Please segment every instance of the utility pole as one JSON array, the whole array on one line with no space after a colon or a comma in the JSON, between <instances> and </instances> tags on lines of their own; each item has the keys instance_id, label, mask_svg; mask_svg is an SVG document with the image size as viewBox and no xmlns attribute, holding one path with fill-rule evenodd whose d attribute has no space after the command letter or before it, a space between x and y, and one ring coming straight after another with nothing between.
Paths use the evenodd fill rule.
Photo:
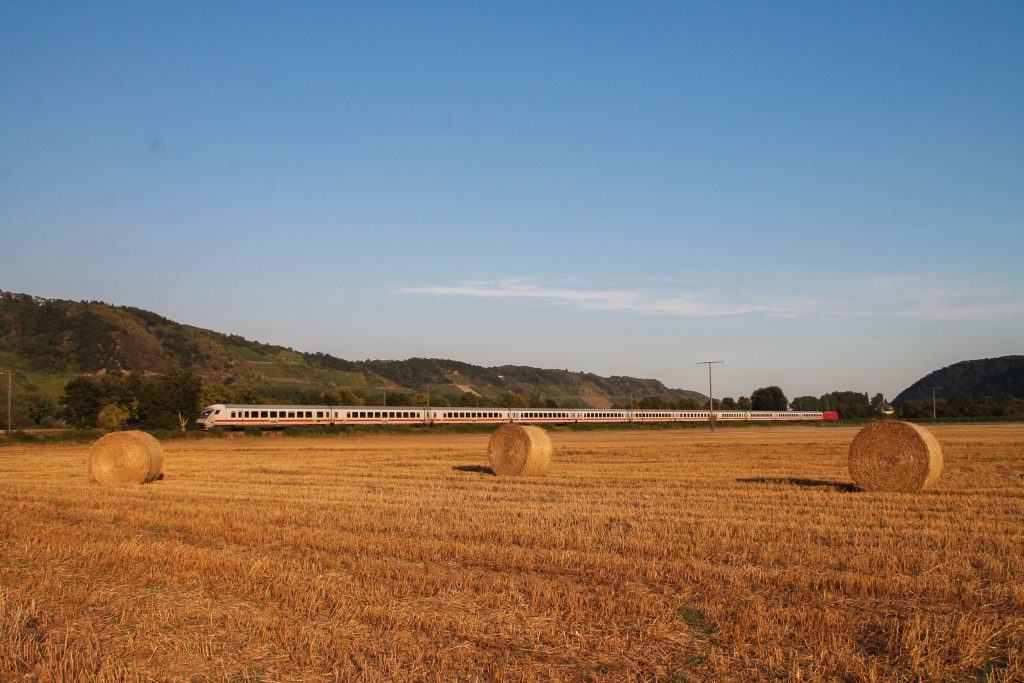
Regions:
<instances>
[{"instance_id":1,"label":"utility pole","mask_svg":"<svg viewBox=\"0 0 1024 683\"><path fill-rule=\"evenodd\" d=\"M11 417L12 413L11 408L12 386L12 381L13 371L9 369L6 373L8 377L7 398L7 443L11 443L11 425L12 419Z\"/></svg>"},{"instance_id":2,"label":"utility pole","mask_svg":"<svg viewBox=\"0 0 1024 683\"><path fill-rule=\"evenodd\" d=\"M711 432L714 431L713 397L712 376L712 364L724 364L724 361L704 361L696 363L699 365L703 364L707 365L709 382L709 423Z\"/></svg>"},{"instance_id":3,"label":"utility pole","mask_svg":"<svg viewBox=\"0 0 1024 683\"><path fill-rule=\"evenodd\" d=\"M385 408L387 404L386 401L386 386L385 384L382 388L383 392L383 405Z\"/></svg>"}]
</instances>

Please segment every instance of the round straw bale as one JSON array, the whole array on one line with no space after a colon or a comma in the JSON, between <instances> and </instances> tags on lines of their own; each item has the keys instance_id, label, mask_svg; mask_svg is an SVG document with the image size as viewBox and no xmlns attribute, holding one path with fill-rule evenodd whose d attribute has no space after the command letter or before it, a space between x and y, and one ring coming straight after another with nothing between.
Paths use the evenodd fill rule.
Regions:
<instances>
[{"instance_id":1,"label":"round straw bale","mask_svg":"<svg viewBox=\"0 0 1024 683\"><path fill-rule=\"evenodd\" d=\"M160 477L162 473L164 459L160 442L148 433L139 431L111 432L91 445L88 466L89 480L105 485L138 484L150 482Z\"/></svg>"},{"instance_id":2,"label":"round straw bale","mask_svg":"<svg viewBox=\"0 0 1024 683\"><path fill-rule=\"evenodd\" d=\"M872 491L915 492L929 487L937 481L941 473L943 462L941 448L930 432L915 424L895 421L881 421L870 425L858 432L850 446L849 457L849 471L856 484L862 489Z\"/></svg>"},{"instance_id":3,"label":"round straw bale","mask_svg":"<svg viewBox=\"0 0 1024 683\"><path fill-rule=\"evenodd\" d=\"M502 426L493 433L489 441L487 451L493 472L498 475L513 475L532 476L545 474L550 467L552 448L548 435L541 427L507 424Z\"/></svg>"}]
</instances>

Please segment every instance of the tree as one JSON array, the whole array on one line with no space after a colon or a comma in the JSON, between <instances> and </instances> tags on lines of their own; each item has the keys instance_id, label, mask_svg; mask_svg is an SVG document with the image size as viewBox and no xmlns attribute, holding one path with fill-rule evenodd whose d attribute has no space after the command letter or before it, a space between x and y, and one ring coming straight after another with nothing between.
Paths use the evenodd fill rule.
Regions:
<instances>
[{"instance_id":1,"label":"tree","mask_svg":"<svg viewBox=\"0 0 1024 683\"><path fill-rule=\"evenodd\" d=\"M26 400L25 410L34 425L39 426L44 418L49 417L54 415L56 411L56 406L52 400L48 397L39 395L31 395Z\"/></svg>"},{"instance_id":2,"label":"tree","mask_svg":"<svg viewBox=\"0 0 1024 683\"><path fill-rule=\"evenodd\" d=\"M108 404L99 411L97 419L98 425L102 428L108 431L116 431L123 430L127 424L129 417L128 411L116 404Z\"/></svg>"},{"instance_id":3,"label":"tree","mask_svg":"<svg viewBox=\"0 0 1024 683\"><path fill-rule=\"evenodd\" d=\"M726 397L721 400L721 408L724 410L735 410L737 407L736 401L731 397Z\"/></svg>"},{"instance_id":4,"label":"tree","mask_svg":"<svg viewBox=\"0 0 1024 683\"><path fill-rule=\"evenodd\" d=\"M871 399L869 404L872 411L877 414L881 414L886 404L882 393L876 393Z\"/></svg>"},{"instance_id":5,"label":"tree","mask_svg":"<svg viewBox=\"0 0 1024 683\"><path fill-rule=\"evenodd\" d=\"M140 422L151 427L174 428L178 426L178 413L187 416L195 416L201 408L199 404L202 383L198 376L189 371L174 371L154 379L142 383L139 410Z\"/></svg>"},{"instance_id":6,"label":"tree","mask_svg":"<svg viewBox=\"0 0 1024 683\"><path fill-rule=\"evenodd\" d=\"M820 400L826 408L837 411L841 419L859 419L871 417L872 413L867 393L848 391L836 391L822 396Z\"/></svg>"},{"instance_id":7,"label":"tree","mask_svg":"<svg viewBox=\"0 0 1024 683\"><path fill-rule=\"evenodd\" d=\"M100 389L96 383L86 378L76 378L66 384L60 402L63 407L64 418L71 424L81 427L91 427L96 425L97 417L101 407L100 399L101 395Z\"/></svg>"},{"instance_id":8,"label":"tree","mask_svg":"<svg viewBox=\"0 0 1024 683\"><path fill-rule=\"evenodd\" d=\"M704 403L692 398L682 398L676 403L674 407L679 410L703 410L706 406Z\"/></svg>"},{"instance_id":9,"label":"tree","mask_svg":"<svg viewBox=\"0 0 1024 683\"><path fill-rule=\"evenodd\" d=\"M229 389L222 384L214 383L203 383L199 395L199 402L202 407L214 404L222 404L231 402L231 393Z\"/></svg>"},{"instance_id":10,"label":"tree","mask_svg":"<svg viewBox=\"0 0 1024 683\"><path fill-rule=\"evenodd\" d=\"M545 407L545 403L543 399L537 394L532 394L528 399L528 407L538 409Z\"/></svg>"},{"instance_id":11,"label":"tree","mask_svg":"<svg viewBox=\"0 0 1024 683\"><path fill-rule=\"evenodd\" d=\"M783 411L787 410L788 401L785 395L779 387L774 386L763 387L754 391L751 396L751 400L752 410L759 411Z\"/></svg>"},{"instance_id":12,"label":"tree","mask_svg":"<svg viewBox=\"0 0 1024 683\"><path fill-rule=\"evenodd\" d=\"M969 395L965 393L959 393L952 396L946 403L946 415L953 417L971 417L979 414L978 403Z\"/></svg>"},{"instance_id":13,"label":"tree","mask_svg":"<svg viewBox=\"0 0 1024 683\"><path fill-rule=\"evenodd\" d=\"M822 410L822 403L819 398L812 396L801 396L793 399L790 405L791 409L797 411L818 411Z\"/></svg>"},{"instance_id":14,"label":"tree","mask_svg":"<svg viewBox=\"0 0 1024 683\"><path fill-rule=\"evenodd\" d=\"M659 396L655 395L651 395L644 398L639 402L638 406L640 409L651 410L665 410L667 407L663 399Z\"/></svg>"},{"instance_id":15,"label":"tree","mask_svg":"<svg viewBox=\"0 0 1024 683\"><path fill-rule=\"evenodd\" d=\"M338 403L335 405L357 406L366 404L364 400L349 389L342 389L338 394Z\"/></svg>"},{"instance_id":16,"label":"tree","mask_svg":"<svg viewBox=\"0 0 1024 683\"><path fill-rule=\"evenodd\" d=\"M480 398L477 394L470 392L464 392L459 398L459 405L463 407L476 407L481 405Z\"/></svg>"},{"instance_id":17,"label":"tree","mask_svg":"<svg viewBox=\"0 0 1024 683\"><path fill-rule=\"evenodd\" d=\"M388 391L384 399L386 401L385 405L392 406L405 406L412 405L412 400L409 394L397 390L395 391ZM425 395L424 397L424 403L425 401Z\"/></svg>"},{"instance_id":18,"label":"tree","mask_svg":"<svg viewBox=\"0 0 1024 683\"><path fill-rule=\"evenodd\" d=\"M738 409L747 411L751 410L751 401L749 397L742 396L737 399L737 405Z\"/></svg>"},{"instance_id":19,"label":"tree","mask_svg":"<svg viewBox=\"0 0 1024 683\"><path fill-rule=\"evenodd\" d=\"M529 404L527 399L518 393L507 391L498 396L494 402L494 406L508 408L526 408Z\"/></svg>"}]
</instances>

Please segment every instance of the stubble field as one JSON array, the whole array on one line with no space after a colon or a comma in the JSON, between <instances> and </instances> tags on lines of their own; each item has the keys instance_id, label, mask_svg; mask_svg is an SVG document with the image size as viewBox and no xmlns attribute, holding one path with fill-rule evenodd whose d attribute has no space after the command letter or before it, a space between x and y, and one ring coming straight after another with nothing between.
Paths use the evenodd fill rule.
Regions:
<instances>
[{"instance_id":1,"label":"stubble field","mask_svg":"<svg viewBox=\"0 0 1024 683\"><path fill-rule=\"evenodd\" d=\"M641 680L1024 681L1024 426L934 427L947 461L938 488L914 495L854 491L845 462L855 429L801 428L552 433L555 457L549 476L523 479L496 478L486 470L486 435L351 436L335 438L244 438L165 443L166 479L142 487L106 488L86 482L87 447L0 447L0 681Z\"/></svg>"}]
</instances>

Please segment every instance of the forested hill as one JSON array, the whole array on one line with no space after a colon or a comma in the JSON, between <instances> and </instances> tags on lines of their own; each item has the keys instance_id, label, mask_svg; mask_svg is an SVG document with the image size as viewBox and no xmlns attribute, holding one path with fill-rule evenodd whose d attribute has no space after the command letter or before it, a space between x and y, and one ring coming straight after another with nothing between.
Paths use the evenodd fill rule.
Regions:
<instances>
[{"instance_id":1,"label":"forested hill","mask_svg":"<svg viewBox=\"0 0 1024 683\"><path fill-rule=\"evenodd\" d=\"M232 397L297 401L317 395L340 396L348 391L370 403L379 402L384 392L430 392L451 402L490 401L509 393L554 402L563 407L582 406L604 407L656 395L668 403L686 399L707 400L698 392L667 388L658 380L627 377L603 377L589 373L518 366L483 367L451 360L429 359L349 361L322 353L309 353L177 323L147 310L98 302L54 300L0 291L0 363L13 368L21 390L57 398L68 380L85 375L134 375L144 377L186 371L199 377L205 385L225 388Z\"/></svg>"},{"instance_id":2,"label":"forested hill","mask_svg":"<svg viewBox=\"0 0 1024 683\"><path fill-rule=\"evenodd\" d=\"M896 405L901 405L909 401L931 399L933 387L938 398L945 399L964 394L978 400L986 397L1009 396L1024 400L1024 355L1015 355L995 358L962 361L935 371L922 378L900 393L892 402Z\"/></svg>"}]
</instances>

